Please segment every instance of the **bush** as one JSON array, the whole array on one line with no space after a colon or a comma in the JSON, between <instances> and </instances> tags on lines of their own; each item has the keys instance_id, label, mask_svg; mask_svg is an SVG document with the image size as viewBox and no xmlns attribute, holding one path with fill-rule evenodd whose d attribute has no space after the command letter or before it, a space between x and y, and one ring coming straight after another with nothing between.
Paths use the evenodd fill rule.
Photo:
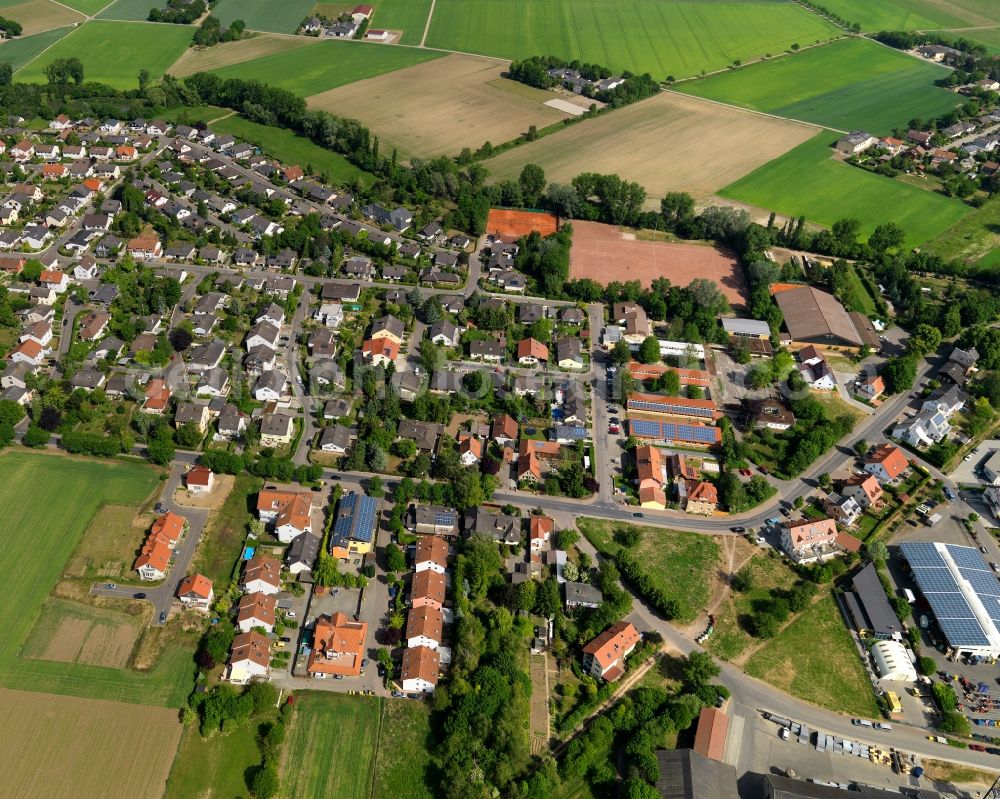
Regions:
<instances>
[{"instance_id":1,"label":"bush","mask_svg":"<svg viewBox=\"0 0 1000 799\"><path fill-rule=\"evenodd\" d=\"M753 585L753 569L748 563L733 576L731 583L733 590L744 593L752 589Z\"/></svg>"},{"instance_id":2,"label":"bush","mask_svg":"<svg viewBox=\"0 0 1000 799\"><path fill-rule=\"evenodd\" d=\"M638 528L631 526L621 526L616 528L613 535L616 542L622 546L627 548L631 548L637 545L641 538L641 533Z\"/></svg>"},{"instance_id":3,"label":"bush","mask_svg":"<svg viewBox=\"0 0 1000 799\"><path fill-rule=\"evenodd\" d=\"M51 437L51 433L35 425L31 425L26 431L22 440L25 446L32 447L43 447L48 443Z\"/></svg>"},{"instance_id":4,"label":"bush","mask_svg":"<svg viewBox=\"0 0 1000 799\"><path fill-rule=\"evenodd\" d=\"M932 692L937 703L942 712L946 714L956 709L957 703L956 695L953 689L950 685L943 683L935 683L932 687Z\"/></svg>"},{"instance_id":5,"label":"bush","mask_svg":"<svg viewBox=\"0 0 1000 799\"><path fill-rule=\"evenodd\" d=\"M920 656L917 660L917 669L920 674L926 676L930 676L934 674L936 670L936 663L931 657L925 656Z\"/></svg>"}]
</instances>

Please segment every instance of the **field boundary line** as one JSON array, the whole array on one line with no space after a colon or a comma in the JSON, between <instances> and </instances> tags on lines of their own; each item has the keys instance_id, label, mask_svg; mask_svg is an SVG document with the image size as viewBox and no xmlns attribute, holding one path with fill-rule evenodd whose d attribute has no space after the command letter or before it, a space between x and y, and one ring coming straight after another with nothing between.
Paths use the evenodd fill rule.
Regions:
<instances>
[{"instance_id":1,"label":"field boundary line","mask_svg":"<svg viewBox=\"0 0 1000 799\"><path fill-rule=\"evenodd\" d=\"M425 47L425 42L428 35L436 4L436 0L431 0L431 4L429 9L421 39L418 46L421 48Z\"/></svg>"},{"instance_id":2,"label":"field boundary line","mask_svg":"<svg viewBox=\"0 0 1000 799\"><path fill-rule=\"evenodd\" d=\"M776 120L791 122L808 126L815 128L818 132L824 129L846 135L848 131L791 117L786 117L734 104L690 94L672 89L662 89L663 92L697 100L720 106L751 113L759 116Z\"/></svg>"},{"instance_id":3,"label":"field boundary line","mask_svg":"<svg viewBox=\"0 0 1000 799\"><path fill-rule=\"evenodd\" d=\"M55 45L65 37L61 36L58 38L28 61L23 64L14 74L22 71ZM49 30L60 30L63 28L69 28L71 29L77 27L77 23L71 23L71 24L58 27Z\"/></svg>"},{"instance_id":4,"label":"field boundary line","mask_svg":"<svg viewBox=\"0 0 1000 799\"><path fill-rule=\"evenodd\" d=\"M387 707L387 700L383 697L379 697L380 708L378 729L376 736L376 745L374 750L370 776L369 799L374 799L374 793L375 779L378 761L378 757L382 746L382 734L384 718Z\"/></svg>"},{"instance_id":5,"label":"field boundary line","mask_svg":"<svg viewBox=\"0 0 1000 799\"><path fill-rule=\"evenodd\" d=\"M67 9L79 15L83 18L83 22L91 18L85 14L77 9L71 7L63 3L58 0L50 0L53 4ZM80 23L70 23L70 25L78 24ZM62 27L67 27L65 26L59 26Z\"/></svg>"}]
</instances>

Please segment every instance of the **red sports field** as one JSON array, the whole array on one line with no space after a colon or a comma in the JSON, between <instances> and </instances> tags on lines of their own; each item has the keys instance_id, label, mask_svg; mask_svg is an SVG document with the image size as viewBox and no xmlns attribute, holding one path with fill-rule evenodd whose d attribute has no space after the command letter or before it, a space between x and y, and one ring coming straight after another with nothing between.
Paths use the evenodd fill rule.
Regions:
<instances>
[{"instance_id":1,"label":"red sports field","mask_svg":"<svg viewBox=\"0 0 1000 799\"><path fill-rule=\"evenodd\" d=\"M715 280L732 305L746 305L747 292L741 269L735 259L718 248L708 245L638 240L614 226L598 223L574 220L570 275L573 279L590 278L604 285L612 281L639 280L644 287L649 287L655 277L667 277L673 285L686 286L697 277Z\"/></svg>"},{"instance_id":2,"label":"red sports field","mask_svg":"<svg viewBox=\"0 0 1000 799\"><path fill-rule=\"evenodd\" d=\"M486 232L491 235L499 236L503 239L515 239L527 235L533 231L537 231L543 236L547 236L558 231L558 218L548 213L499 209L491 209L488 216Z\"/></svg>"}]
</instances>

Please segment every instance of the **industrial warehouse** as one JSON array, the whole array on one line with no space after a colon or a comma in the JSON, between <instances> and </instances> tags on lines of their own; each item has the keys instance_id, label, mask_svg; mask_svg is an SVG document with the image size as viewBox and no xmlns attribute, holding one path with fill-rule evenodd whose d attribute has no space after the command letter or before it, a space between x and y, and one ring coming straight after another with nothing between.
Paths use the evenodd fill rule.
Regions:
<instances>
[{"instance_id":1,"label":"industrial warehouse","mask_svg":"<svg viewBox=\"0 0 1000 799\"><path fill-rule=\"evenodd\" d=\"M951 647L959 653L994 659L1000 656L1000 582L975 548L937 542L929 543L908 542L900 544L900 552L912 571L915 582L928 604L941 631Z\"/></svg>"}]
</instances>

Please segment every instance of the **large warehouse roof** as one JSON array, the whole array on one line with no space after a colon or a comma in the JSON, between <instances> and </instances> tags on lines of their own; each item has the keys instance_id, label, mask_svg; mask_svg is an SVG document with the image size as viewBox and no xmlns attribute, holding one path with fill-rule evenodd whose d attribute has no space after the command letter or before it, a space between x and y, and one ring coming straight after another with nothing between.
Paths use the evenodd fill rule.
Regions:
<instances>
[{"instance_id":1,"label":"large warehouse roof","mask_svg":"<svg viewBox=\"0 0 1000 799\"><path fill-rule=\"evenodd\" d=\"M805 342L822 343L826 341L861 347L866 341L866 337L859 331L855 322L837 299L832 295L809 286L801 286L774 292L774 297L784 316L786 329L793 340Z\"/></svg>"},{"instance_id":2,"label":"large warehouse roof","mask_svg":"<svg viewBox=\"0 0 1000 799\"><path fill-rule=\"evenodd\" d=\"M975 548L941 543L908 542L900 545L900 551L912 569L916 583L929 604L942 631L952 646L959 649L991 650L1000 655L1000 583Z\"/></svg>"}]
</instances>

